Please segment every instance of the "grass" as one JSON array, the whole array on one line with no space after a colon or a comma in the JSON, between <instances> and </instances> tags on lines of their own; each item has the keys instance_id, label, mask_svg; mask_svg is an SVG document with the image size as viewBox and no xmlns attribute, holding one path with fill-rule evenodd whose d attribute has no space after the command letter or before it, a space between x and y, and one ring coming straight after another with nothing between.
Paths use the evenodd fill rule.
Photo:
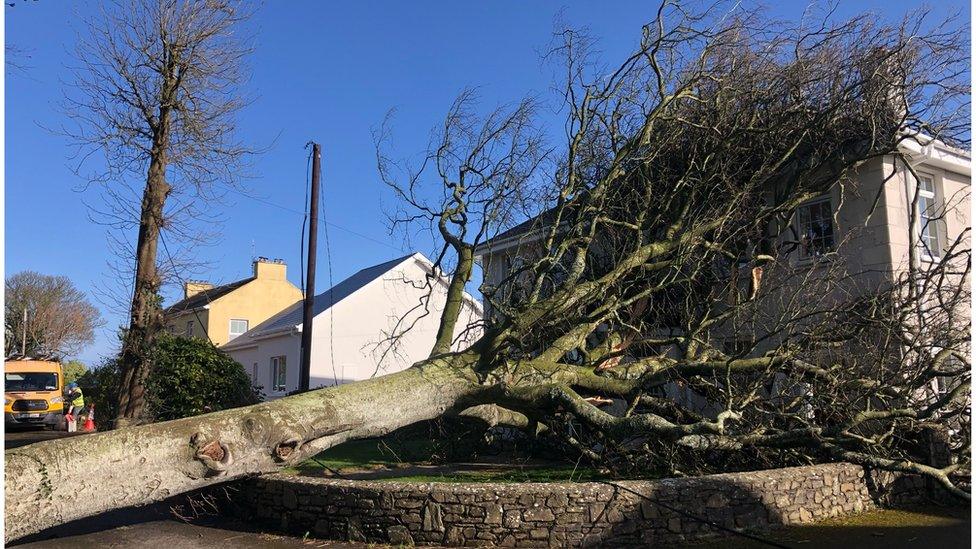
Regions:
<instances>
[{"instance_id":1,"label":"grass","mask_svg":"<svg viewBox=\"0 0 976 549\"><path fill-rule=\"evenodd\" d=\"M832 547L856 547L860 549L891 549L925 547L940 548L969 547L970 533L970 511L967 507L917 506L912 508L874 510L855 515L833 518L809 524L791 526L781 529L757 534L764 538L789 547L805 548ZM734 536L688 544L682 547L698 549L744 549L763 546L751 540Z\"/></svg>"},{"instance_id":2,"label":"grass","mask_svg":"<svg viewBox=\"0 0 976 549\"><path fill-rule=\"evenodd\" d=\"M325 472L344 474L374 470L388 470L405 469L411 466L434 464L435 441L421 438L395 438L391 439L372 439L351 441L326 450L294 467L283 470L285 474L319 475ZM450 464L439 464L443 467L437 472L416 474L404 471L403 475L378 480L421 482L494 482L505 483L528 482L557 482L606 479L594 468L576 467L571 464L548 464L537 466L513 464L509 466L494 466L471 470L463 467L454 467Z\"/></svg>"},{"instance_id":3,"label":"grass","mask_svg":"<svg viewBox=\"0 0 976 549\"><path fill-rule=\"evenodd\" d=\"M376 439L364 439L351 441L326 450L292 468L288 468L284 472L295 473L317 472L327 468L335 471L373 469L385 467L394 467L404 464L429 463L432 457L433 442L421 439L394 440Z\"/></svg>"},{"instance_id":4,"label":"grass","mask_svg":"<svg viewBox=\"0 0 976 549\"><path fill-rule=\"evenodd\" d=\"M421 475L413 475L384 479L390 481L419 482L476 483L509 483L532 482L573 482L593 480L600 480L606 478L594 469L555 466L548 467L516 468L500 470L458 471L448 473Z\"/></svg>"},{"instance_id":5,"label":"grass","mask_svg":"<svg viewBox=\"0 0 976 549\"><path fill-rule=\"evenodd\" d=\"M327 470L335 472L354 471L397 467L409 464L425 464L431 462L434 445L433 441L422 439L365 439L351 441L328 449L294 467L283 469L284 474L312 474Z\"/></svg>"}]
</instances>

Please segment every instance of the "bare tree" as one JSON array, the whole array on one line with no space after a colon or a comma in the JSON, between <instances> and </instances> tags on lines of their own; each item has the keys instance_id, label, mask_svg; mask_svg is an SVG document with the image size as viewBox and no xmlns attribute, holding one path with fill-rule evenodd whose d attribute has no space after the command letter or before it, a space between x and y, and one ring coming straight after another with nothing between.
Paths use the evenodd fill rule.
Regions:
<instances>
[{"instance_id":1,"label":"bare tree","mask_svg":"<svg viewBox=\"0 0 976 549\"><path fill-rule=\"evenodd\" d=\"M119 423L140 419L144 407L143 384L149 365L148 352L161 325L159 289L162 282L160 244L164 229L179 237L189 236L181 219L198 219L224 184L231 184L239 177L242 164L250 151L235 139L236 115L246 103L240 89L247 76L241 65L250 48L240 37L241 23L249 14L245 6L233 0L186 1L182 0L119 0L101 8L99 16L89 21L78 43L76 59L79 63L67 93L66 112L74 125L65 130L77 143L82 161L94 155L101 159L90 181L105 184L107 212L116 226L125 229L138 225L138 237L130 252L135 266L129 313L130 317L121 352L122 380L119 397ZM126 187L126 181L145 179L142 190Z\"/></svg>"},{"instance_id":2,"label":"bare tree","mask_svg":"<svg viewBox=\"0 0 976 549\"><path fill-rule=\"evenodd\" d=\"M391 159L389 118L376 136L378 170L383 181L392 189L399 200L399 210L389 215L391 232L401 230L407 235L418 226L429 231L440 246L435 255L434 269L426 281L428 293L416 307L424 312L414 318L414 322L430 313L430 298L435 278L447 272L452 273L431 356L446 353L451 349L462 306L464 287L471 280L474 268L474 249L501 228L509 225L541 203L539 193L545 189L534 180L537 170L546 162L548 155L541 132L536 122L537 102L527 98L515 105L498 107L482 119L476 115L477 93L467 88L454 100L442 126L433 133L431 144L419 168ZM389 337L394 341L408 331L412 325L398 327Z\"/></svg>"},{"instance_id":3,"label":"bare tree","mask_svg":"<svg viewBox=\"0 0 976 549\"><path fill-rule=\"evenodd\" d=\"M93 341L95 328L102 324L99 312L71 282L67 277L45 275L32 271L23 271L7 278L5 282L5 356L23 355L28 357L59 360L77 353Z\"/></svg>"},{"instance_id":4,"label":"bare tree","mask_svg":"<svg viewBox=\"0 0 976 549\"><path fill-rule=\"evenodd\" d=\"M434 172L422 201L413 179L383 174L418 219L442 233L451 278L468 281L464 252L517 220L493 214L511 189L528 189L542 180L540 196L551 197L526 239L522 263L484 295L493 313L483 336L466 350L439 352L399 373L236 410L139 428L137 438L111 434L7 451L7 536L17 537L66 520L125 505L140 504L206 485L290 464L347 440L385 434L397 428L450 413L532 427L595 462L633 462L667 453L690 463L720 456L754 463L763 459L842 460L929 476L959 496L968 497L951 476L969 468L968 435L955 435L958 451L950 465L929 465L905 441L921 422L968 424L967 318L957 312L968 277L968 232L947 246L942 260L917 268L874 273L872 292L811 294L810 270L796 269L789 256L802 252L815 257L825 247L815 236L792 233L796 207L835 188L867 194L854 175L863 167L900 161L909 143L967 143L966 30L936 26L923 32L924 14L911 14L901 26L883 26L867 15L838 23L775 24L756 13L693 12L665 1L628 59L607 69L598 64L578 32L560 32L553 53L565 66L566 145L554 152L546 179L530 180L538 154L520 155L523 168L507 170L510 144L533 142L480 128L509 127L511 110L484 119L450 116L444 135L472 136L433 140L462 147L431 146ZM72 450L115 465L95 478L79 474L85 465L60 457ZM703 397L698 408L659 392L676 383ZM719 341L746 331L759 335L743 348L723 348ZM627 401L627 412L614 415L599 406L610 398ZM939 378L947 390L927 400L919 390ZM473 200L463 193L481 184L487 198ZM488 155L484 164L467 160L480 149ZM935 337L929 326L942 326L952 337ZM840 268L828 280L858 275ZM60 479L86 478L62 490ZM557 428L568 421L579 429Z\"/></svg>"}]
</instances>

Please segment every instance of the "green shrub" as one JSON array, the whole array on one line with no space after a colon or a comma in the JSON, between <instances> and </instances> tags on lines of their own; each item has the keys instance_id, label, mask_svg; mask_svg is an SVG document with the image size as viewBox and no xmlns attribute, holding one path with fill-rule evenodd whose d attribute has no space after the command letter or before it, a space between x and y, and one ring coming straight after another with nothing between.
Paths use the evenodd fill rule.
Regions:
<instances>
[{"instance_id":1,"label":"green shrub","mask_svg":"<svg viewBox=\"0 0 976 549\"><path fill-rule=\"evenodd\" d=\"M242 366L207 341L164 333L158 336L151 354L152 366L145 384L147 415L153 420L162 421L187 417L209 412L253 404L260 402L261 396ZM78 382L86 394L86 399L95 402L97 408L96 417L115 418L119 381L118 358L113 358L100 367L85 374Z\"/></svg>"}]
</instances>

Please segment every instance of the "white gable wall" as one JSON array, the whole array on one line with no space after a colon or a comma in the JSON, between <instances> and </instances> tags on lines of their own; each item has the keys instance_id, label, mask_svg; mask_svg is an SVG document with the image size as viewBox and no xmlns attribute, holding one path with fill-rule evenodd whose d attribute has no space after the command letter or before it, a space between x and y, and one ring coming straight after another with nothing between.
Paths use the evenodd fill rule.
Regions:
<instances>
[{"instance_id":1,"label":"white gable wall","mask_svg":"<svg viewBox=\"0 0 976 549\"><path fill-rule=\"evenodd\" d=\"M402 370L427 357L433 345L443 305L446 299L446 284L435 282L428 315L424 316L419 300L429 292L424 285L426 271L416 259L410 258L314 317L310 385L316 387L361 380ZM252 375L255 362L257 366L256 384L262 386L267 398L277 398L297 388L300 363L300 330L255 340L254 345L225 350ZM271 358L275 356L285 356L287 367L287 387L285 391L271 392ZM466 300L455 336L459 335L465 327L480 320L480 311ZM395 331L401 331L410 324L413 328L400 338L393 349L383 340ZM480 329L472 331L465 342L455 343L455 349L464 348L480 335Z\"/></svg>"}]
</instances>

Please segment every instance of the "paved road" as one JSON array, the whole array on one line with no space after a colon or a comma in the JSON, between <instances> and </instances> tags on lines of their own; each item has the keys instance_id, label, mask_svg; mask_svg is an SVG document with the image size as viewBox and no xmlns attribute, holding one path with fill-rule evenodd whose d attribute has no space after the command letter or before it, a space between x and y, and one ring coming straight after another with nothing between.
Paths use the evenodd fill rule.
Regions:
<instances>
[{"instance_id":1,"label":"paved road","mask_svg":"<svg viewBox=\"0 0 976 549\"><path fill-rule=\"evenodd\" d=\"M37 442L70 436L81 435L85 433L71 433L47 430L40 428L22 427L6 428L4 439L6 449L14 448Z\"/></svg>"},{"instance_id":2,"label":"paved road","mask_svg":"<svg viewBox=\"0 0 976 549\"><path fill-rule=\"evenodd\" d=\"M189 524L172 520L157 520L148 522L91 533L33 542L15 546L24 549L63 549L68 546L74 549L119 548L144 548L148 549L198 547L217 549L243 548L247 549L312 548L347 549L379 548L383 546L354 543L331 542L256 532L241 531L229 528L224 523L219 526Z\"/></svg>"}]
</instances>

